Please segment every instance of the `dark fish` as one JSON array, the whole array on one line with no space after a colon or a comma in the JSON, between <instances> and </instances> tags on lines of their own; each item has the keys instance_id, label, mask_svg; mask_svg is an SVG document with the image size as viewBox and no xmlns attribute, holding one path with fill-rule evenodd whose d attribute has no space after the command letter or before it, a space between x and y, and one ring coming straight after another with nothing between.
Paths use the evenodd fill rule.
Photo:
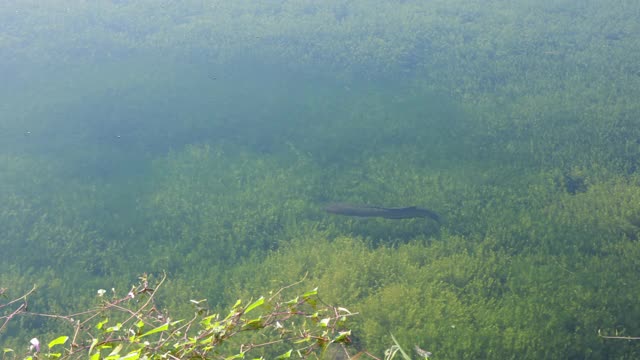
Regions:
<instances>
[{"instance_id":1,"label":"dark fish","mask_svg":"<svg viewBox=\"0 0 640 360\"><path fill-rule=\"evenodd\" d=\"M427 217L439 222L440 222L440 216L436 213L428 209L414 206L408 207L398 207L390 208L377 206L363 205L358 205L339 203L331 204L325 207L325 211L334 214L349 216L364 217L380 217L390 219L426 218Z\"/></svg>"}]
</instances>

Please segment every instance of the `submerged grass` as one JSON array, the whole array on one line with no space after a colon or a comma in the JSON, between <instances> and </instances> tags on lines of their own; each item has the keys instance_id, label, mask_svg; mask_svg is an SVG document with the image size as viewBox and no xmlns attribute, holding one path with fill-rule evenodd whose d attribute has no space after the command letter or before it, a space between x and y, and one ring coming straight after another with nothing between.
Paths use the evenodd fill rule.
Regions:
<instances>
[{"instance_id":1,"label":"submerged grass","mask_svg":"<svg viewBox=\"0 0 640 360\"><path fill-rule=\"evenodd\" d=\"M618 168L573 167L568 172L562 166L537 162L535 157L521 163L511 161L509 146L488 160L486 151L476 154L473 136L464 132L471 117L458 116L455 124L436 116L418 115L414 105L407 115L390 100L393 117L385 116L384 89L378 95L366 98L342 114L346 129L317 127L312 138L291 137L286 146L266 148L255 142L244 144L233 138L190 145L157 156L133 178L110 176L78 177L78 173L61 173L56 161L43 162L32 156L6 155L2 204L3 253L12 255L13 261L3 262L4 286L19 289L26 283L46 284L47 302L34 301L31 306L47 311L66 311L91 304L91 294L98 288L143 271L168 271L167 294L161 303L179 314L189 314L183 299L207 297L211 304L223 304L290 283L309 273L306 284L323 288L327 300L357 309L363 314L356 322L357 345L379 353L390 346L387 333L392 330L403 348L421 347L449 358L508 357L518 353L528 357L582 356L586 352L600 356L629 356L638 350L633 344L619 345L604 341L597 336L598 329L640 333L629 312L639 311L631 303L638 290L634 280L639 266L636 260L640 185L636 175L617 172ZM330 200L398 206L413 205L430 207L443 215L442 225L420 219L402 220L337 218L324 213L322 206ZM26 323L7 329L11 337L20 337L38 324ZM358 123L374 126L359 137L348 129ZM311 107L310 116L320 118L325 110ZM408 95L404 102L418 104L420 95ZM348 158L347 163L337 162L339 152ZM264 138L284 136L276 130ZM379 110L366 111L374 101ZM460 135L468 136L461 142L453 141ZM457 113L438 109L437 114ZM347 139L334 140L335 133Z\"/></svg>"},{"instance_id":2,"label":"submerged grass","mask_svg":"<svg viewBox=\"0 0 640 360\"><path fill-rule=\"evenodd\" d=\"M206 64L168 65L129 62L81 68L38 82L23 96L4 93L1 110L0 179L0 287L20 291L36 283L42 287L29 304L34 311L71 312L95 305L95 290L134 280L136 273L167 271L169 276L158 303L180 317L188 317L192 310L185 300L207 298L210 305L221 307L295 282L307 275L304 286L321 288L324 299L361 313L354 328L354 346L379 354L391 346L389 331L402 349L421 348L439 358L638 358L640 343L600 338L598 334L640 335L638 296L640 209L638 80L624 57L638 47L625 33L584 31L569 43L564 35L549 43L535 41L537 32L522 41L509 31L499 38L481 30L487 21L478 2L465 13L438 13L460 23L449 52L435 50L432 57L399 56L411 73L396 81L342 77L268 74ZM441 214L444 221L339 218L321 210L329 202L426 207ZM49 337L58 329L24 317L0 334L2 343L22 344L32 336ZM531 14L545 13L551 20L579 10L558 4L545 9L532 5ZM451 26L439 22L431 43L413 50L432 51ZM360 46L368 49L389 43L369 39ZM382 58L367 53L358 55L375 63ZM504 9L507 19L520 11Z\"/></svg>"}]
</instances>

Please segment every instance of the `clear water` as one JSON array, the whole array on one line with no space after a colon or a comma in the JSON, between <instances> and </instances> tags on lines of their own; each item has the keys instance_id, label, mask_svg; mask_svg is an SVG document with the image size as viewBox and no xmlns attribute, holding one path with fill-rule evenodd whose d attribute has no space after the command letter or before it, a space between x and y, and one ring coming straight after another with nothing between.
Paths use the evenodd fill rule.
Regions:
<instances>
[{"instance_id":1,"label":"clear water","mask_svg":"<svg viewBox=\"0 0 640 360\"><path fill-rule=\"evenodd\" d=\"M0 118L0 283L14 297L37 283L39 290L29 301L34 312L70 312L91 306L97 288L128 288L142 272L170 275L163 304L189 317L188 299L202 298L219 307L295 282L308 273L305 285L319 287L326 299L362 313L354 328L361 347L380 354L391 345L390 332L409 350L416 344L442 358L636 358L640 350L636 342L600 338L597 333L638 336L638 237L640 222L640 189L637 168L640 157L638 39L637 4L623 1L612 7L595 1L580 3L533 2L504 6L498 2L263 2L166 3L164 7L124 2L25 4L5 4L1 8ZM443 221L339 217L322 211L331 202L397 207L418 205L439 213ZM0 343L14 346L61 331L58 326L26 316L0 332Z\"/></svg>"}]
</instances>

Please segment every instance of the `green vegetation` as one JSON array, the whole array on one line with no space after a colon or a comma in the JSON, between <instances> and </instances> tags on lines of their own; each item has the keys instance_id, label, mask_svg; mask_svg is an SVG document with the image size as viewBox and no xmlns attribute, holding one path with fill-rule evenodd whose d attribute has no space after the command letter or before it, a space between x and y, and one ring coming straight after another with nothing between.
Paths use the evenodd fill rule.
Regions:
<instances>
[{"instance_id":1,"label":"green vegetation","mask_svg":"<svg viewBox=\"0 0 640 360\"><path fill-rule=\"evenodd\" d=\"M24 359L40 358L71 359L163 359L206 358L239 359L258 354L266 348L272 351L282 348L287 349L275 359L288 359L294 354L305 358L312 355L336 353L336 346L341 345L343 353L347 354L344 345L349 343L351 333L344 326L353 314L346 309L322 304L315 289L304 293L288 301L282 301L283 292L288 288L282 288L267 299L262 297L245 306L239 299L226 317L211 312L206 306L206 300L191 300L195 315L189 319L174 320L169 313L158 308L156 297L166 275L156 284L152 284L146 274L140 277L140 283L132 288L125 296L118 296L114 288L108 296L106 289L100 289L96 292L100 302L91 309L67 316L51 314L31 314L42 319L68 325L69 329L60 326L58 331L66 331L69 335L60 336L50 341L46 346L37 338L32 338ZM26 294L0 307L9 309L8 314L0 318L3 322L1 329L13 318L28 313L27 297L34 292L35 288ZM10 354L15 357L16 349L3 348L3 358ZM251 336L256 331L264 332L263 337ZM226 357L223 352L236 353Z\"/></svg>"},{"instance_id":2,"label":"green vegetation","mask_svg":"<svg viewBox=\"0 0 640 360\"><path fill-rule=\"evenodd\" d=\"M39 287L29 298L29 312L64 316L114 303L96 297L96 291L135 283L135 274L169 274L153 304L184 326L194 315L193 299L207 299L205 315L246 309L237 299L254 299L299 281L302 291L317 288L326 304L339 304L359 315L349 318L349 355L383 357L385 349L405 358L427 350L433 359L639 358L640 346L640 319L640 260L640 90L638 4L628 1L529 1L517 6L495 1L275 1L147 2L67 0L0 5L0 43L3 86L0 91L0 284L5 301ZM3 358L20 358L34 336L46 345L72 333L41 317L22 315L0 326L0 346L15 349ZM423 220L361 219L328 215L321 207L332 201L390 206L422 205L443 215L442 224ZM270 330L242 333L217 350L222 358L238 354L239 344L268 343L280 335ZM250 355L273 358L297 347L278 345ZM126 312L111 316L108 326L143 304L130 302ZM152 334L158 346L169 346L166 330ZM144 334L165 324L148 322L135 336ZM1 306L0 317L5 320L14 308ZM139 340L118 354L139 351ZM317 357L338 358L319 347Z\"/></svg>"}]
</instances>

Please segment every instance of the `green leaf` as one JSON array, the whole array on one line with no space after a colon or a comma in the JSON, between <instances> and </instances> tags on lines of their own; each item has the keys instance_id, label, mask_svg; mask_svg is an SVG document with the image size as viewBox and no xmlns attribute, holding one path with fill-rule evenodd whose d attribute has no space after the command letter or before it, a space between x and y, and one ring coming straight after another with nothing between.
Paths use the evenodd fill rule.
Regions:
<instances>
[{"instance_id":1,"label":"green leaf","mask_svg":"<svg viewBox=\"0 0 640 360\"><path fill-rule=\"evenodd\" d=\"M289 301L285 302L285 304L291 307L298 304L299 300L299 298L297 297Z\"/></svg>"},{"instance_id":2,"label":"green leaf","mask_svg":"<svg viewBox=\"0 0 640 360\"><path fill-rule=\"evenodd\" d=\"M396 339L393 334L390 334L393 341L402 355L404 359L409 360L411 359L403 350Z\"/></svg>"},{"instance_id":3,"label":"green leaf","mask_svg":"<svg viewBox=\"0 0 640 360\"><path fill-rule=\"evenodd\" d=\"M314 308L316 307L317 303L316 299L313 299L312 297L318 294L317 289L316 287L315 289L314 289L303 294L303 298L305 302L306 302Z\"/></svg>"},{"instance_id":4,"label":"green leaf","mask_svg":"<svg viewBox=\"0 0 640 360\"><path fill-rule=\"evenodd\" d=\"M303 294L303 298L307 298L311 296L317 295L318 293L318 289L316 286L316 288Z\"/></svg>"},{"instance_id":5,"label":"green leaf","mask_svg":"<svg viewBox=\"0 0 640 360\"><path fill-rule=\"evenodd\" d=\"M98 343L98 339L96 338L95 337L92 341L91 345L90 346L89 353L90 355L92 351L95 346ZM91 360L96 360L93 357L97 355L98 359L100 355L100 353L99 351L95 353L97 354L91 355Z\"/></svg>"},{"instance_id":6,"label":"green leaf","mask_svg":"<svg viewBox=\"0 0 640 360\"><path fill-rule=\"evenodd\" d=\"M316 312L310 316L310 318L314 323L319 321L319 314L320 313Z\"/></svg>"},{"instance_id":7,"label":"green leaf","mask_svg":"<svg viewBox=\"0 0 640 360\"><path fill-rule=\"evenodd\" d=\"M248 313L254 309L264 304L264 297L260 297L259 299L250 305L246 308L245 313Z\"/></svg>"},{"instance_id":8,"label":"green leaf","mask_svg":"<svg viewBox=\"0 0 640 360\"><path fill-rule=\"evenodd\" d=\"M61 344L65 344L69 337L67 336L61 336L51 341L48 345L49 348L51 348L54 346Z\"/></svg>"},{"instance_id":9,"label":"green leaf","mask_svg":"<svg viewBox=\"0 0 640 360\"><path fill-rule=\"evenodd\" d=\"M160 332L168 330L169 324L170 323L166 323L149 331L139 336L139 338L141 338L150 335Z\"/></svg>"},{"instance_id":10,"label":"green leaf","mask_svg":"<svg viewBox=\"0 0 640 360\"><path fill-rule=\"evenodd\" d=\"M344 343L349 341L349 340L348 336L351 335L351 331L350 330L348 331L339 332L339 334L333 341L333 342L340 343Z\"/></svg>"},{"instance_id":11,"label":"green leaf","mask_svg":"<svg viewBox=\"0 0 640 360\"><path fill-rule=\"evenodd\" d=\"M97 329L102 329L103 327L109 320L108 318L105 318L103 321L99 322L96 326Z\"/></svg>"},{"instance_id":12,"label":"green leaf","mask_svg":"<svg viewBox=\"0 0 640 360\"><path fill-rule=\"evenodd\" d=\"M14 352L14 350L9 348L4 348L3 351L3 353Z\"/></svg>"},{"instance_id":13,"label":"green leaf","mask_svg":"<svg viewBox=\"0 0 640 360\"><path fill-rule=\"evenodd\" d=\"M317 303L316 299L312 298L305 298L306 303L310 305L315 309L317 305Z\"/></svg>"},{"instance_id":14,"label":"green leaf","mask_svg":"<svg viewBox=\"0 0 640 360\"><path fill-rule=\"evenodd\" d=\"M233 307L233 309L235 309L239 307L241 305L242 301L240 300L241 299L237 300Z\"/></svg>"},{"instance_id":15,"label":"green leaf","mask_svg":"<svg viewBox=\"0 0 640 360\"><path fill-rule=\"evenodd\" d=\"M99 351L95 353L90 356L90 360L99 360L100 358L100 353Z\"/></svg>"},{"instance_id":16,"label":"green leaf","mask_svg":"<svg viewBox=\"0 0 640 360\"><path fill-rule=\"evenodd\" d=\"M289 351L275 358L276 360L281 359L287 359L291 357L292 351L293 350L289 350Z\"/></svg>"},{"instance_id":17,"label":"green leaf","mask_svg":"<svg viewBox=\"0 0 640 360\"><path fill-rule=\"evenodd\" d=\"M304 338L294 341L294 344L298 344L306 342L308 342L312 339L310 337L306 336Z\"/></svg>"},{"instance_id":18,"label":"green leaf","mask_svg":"<svg viewBox=\"0 0 640 360\"><path fill-rule=\"evenodd\" d=\"M125 357L120 358L120 360L136 360L140 358L140 354L139 351L133 351L124 356Z\"/></svg>"},{"instance_id":19,"label":"green leaf","mask_svg":"<svg viewBox=\"0 0 640 360\"><path fill-rule=\"evenodd\" d=\"M331 319L329 318L325 318L320 321L321 326L326 328L328 325Z\"/></svg>"},{"instance_id":20,"label":"green leaf","mask_svg":"<svg viewBox=\"0 0 640 360\"><path fill-rule=\"evenodd\" d=\"M122 344L119 344L105 359L106 360L115 360L119 358L119 353L122 349L123 348Z\"/></svg>"},{"instance_id":21,"label":"green leaf","mask_svg":"<svg viewBox=\"0 0 640 360\"><path fill-rule=\"evenodd\" d=\"M250 320L242 326L244 327L242 328L247 328L253 330L260 329L264 327L264 324L261 317L258 318Z\"/></svg>"},{"instance_id":22,"label":"green leaf","mask_svg":"<svg viewBox=\"0 0 640 360\"><path fill-rule=\"evenodd\" d=\"M241 353L234 355L230 357L225 358L225 360L226 360L243 359L244 357L244 353Z\"/></svg>"},{"instance_id":23,"label":"green leaf","mask_svg":"<svg viewBox=\"0 0 640 360\"><path fill-rule=\"evenodd\" d=\"M106 332L113 332L118 331L120 330L122 325L121 323L118 323L114 326L110 327L106 329Z\"/></svg>"}]
</instances>

